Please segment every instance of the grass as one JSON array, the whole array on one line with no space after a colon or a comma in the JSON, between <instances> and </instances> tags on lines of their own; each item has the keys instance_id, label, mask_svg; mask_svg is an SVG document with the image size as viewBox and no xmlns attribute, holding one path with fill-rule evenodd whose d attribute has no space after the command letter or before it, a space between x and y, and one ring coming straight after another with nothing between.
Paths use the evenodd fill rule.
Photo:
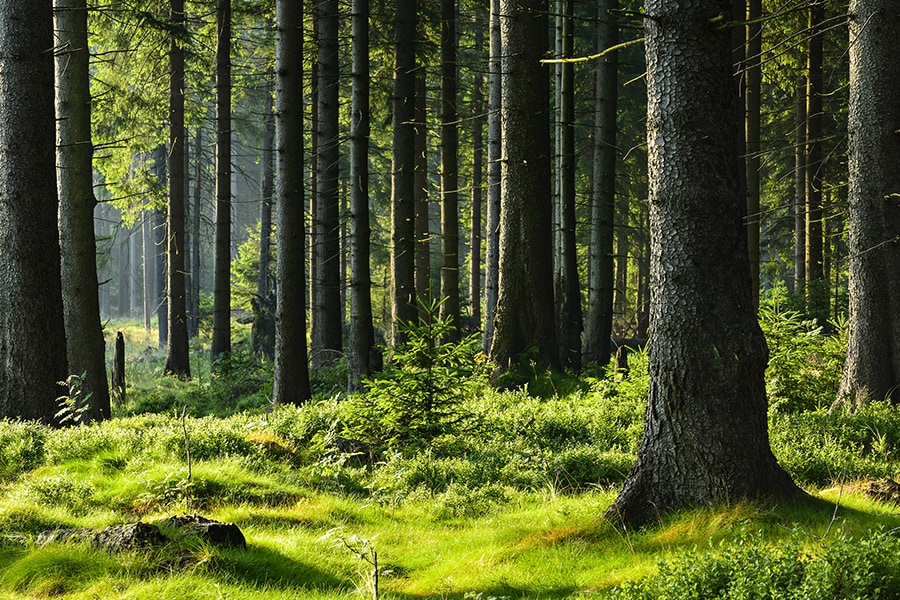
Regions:
<instances>
[{"instance_id":1,"label":"grass","mask_svg":"<svg viewBox=\"0 0 900 600\"><path fill-rule=\"evenodd\" d=\"M498 392L472 381L473 396L460 403L461 429L444 431L424 445L381 447L373 458L338 454L329 445L330 436L364 430L371 405L352 397L329 397L300 408L283 407L263 418L267 367L237 351L233 362L213 372L203 355L195 355L194 381L160 379L163 358L152 333L137 324L123 326L129 351L129 400L105 423L54 430L27 423L0 422L0 597L13 600L51 597L72 600L104 598L151 599L318 599L373 597L371 550L377 551L382 599L622 598L789 597L746 586L756 580L794 581L796 589L831 590L821 597L875 597L871 589L891 589L894 580L868 582L881 573L899 572L892 532L900 527L900 509L867 498L862 482L894 473L900 445L900 421L894 408L876 404L856 415L829 415L816 406L787 412L788 402L773 402L770 426L774 453L813 499L782 506L740 504L683 511L641 531L624 530L602 519L632 462L641 433L646 380L640 376L642 356L633 357L633 376L625 380L603 377L577 379L543 372L533 364L529 384ZM99 527L135 520L152 522L189 511L238 525L248 540L248 550L220 549L186 537L157 550L114 555L77 543L37 548L33 542L41 531L61 527ZM192 461L189 478L180 410L186 405ZM843 563L860 575L832 581ZM790 365L778 365L782 383ZM789 394L804 381L782 387Z\"/></svg>"}]
</instances>

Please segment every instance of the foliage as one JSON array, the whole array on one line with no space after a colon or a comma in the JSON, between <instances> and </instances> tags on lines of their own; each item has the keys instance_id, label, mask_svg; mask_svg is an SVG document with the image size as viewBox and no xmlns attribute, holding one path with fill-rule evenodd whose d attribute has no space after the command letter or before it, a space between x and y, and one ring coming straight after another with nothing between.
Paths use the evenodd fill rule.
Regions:
<instances>
[{"instance_id":1,"label":"foliage","mask_svg":"<svg viewBox=\"0 0 900 600\"><path fill-rule=\"evenodd\" d=\"M89 404L92 393L83 393L83 385L85 372L80 375L72 374L67 377L65 381L58 382L60 386L64 386L68 390L68 394L56 398L59 409L55 416L56 420L61 424L65 425L80 424L84 415L90 408Z\"/></svg>"},{"instance_id":2,"label":"foliage","mask_svg":"<svg viewBox=\"0 0 900 600\"><path fill-rule=\"evenodd\" d=\"M463 401L472 394L478 384L475 354L477 341L474 335L456 343L444 341L455 328L450 320L439 316L440 302L421 305L421 315L417 323L409 322L400 325L407 340L393 350L388 368L364 382L365 392L352 403L357 412L348 411L348 429L356 435L379 444L395 445L400 444L425 445L440 435L461 425L468 417L463 408Z\"/></svg>"}]
</instances>

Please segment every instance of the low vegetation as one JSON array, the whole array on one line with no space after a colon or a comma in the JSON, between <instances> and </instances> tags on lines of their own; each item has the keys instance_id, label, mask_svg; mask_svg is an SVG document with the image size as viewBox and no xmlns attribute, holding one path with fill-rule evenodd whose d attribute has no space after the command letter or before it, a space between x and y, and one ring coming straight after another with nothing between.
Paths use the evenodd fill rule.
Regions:
<instances>
[{"instance_id":1,"label":"low vegetation","mask_svg":"<svg viewBox=\"0 0 900 600\"><path fill-rule=\"evenodd\" d=\"M894 476L900 444L900 413L892 406L876 402L856 414L830 414L843 347L839 324L829 335L772 301L761 313L773 355L769 373L771 442L780 462L811 495L810 501L788 506L737 505L700 509L666 517L646 530L628 531L600 518L631 466L641 437L646 387L646 357L632 354L628 375L601 368L577 378L547 371L534 361L523 363L497 388L471 339L454 346L434 346L444 327L438 320L411 328L408 344L395 352L390 368L367 383L364 393L351 397L339 392L345 372L340 365L316 375L317 400L301 407L281 406L267 412L272 369L238 345L232 356L210 368L209 358L196 352L193 381L161 378L163 358L142 327L119 324L129 339L128 398L110 421L55 430L33 423L0 421L0 596L7 598L336 598L347 597L487 599L514 598L888 598L900 596L900 516L890 490L874 500L867 492L874 483ZM239 524L249 549L221 548L187 537L148 551L112 554L83 543L34 545L42 530L73 527L97 528L130 521L156 522L186 512Z\"/></svg>"}]
</instances>

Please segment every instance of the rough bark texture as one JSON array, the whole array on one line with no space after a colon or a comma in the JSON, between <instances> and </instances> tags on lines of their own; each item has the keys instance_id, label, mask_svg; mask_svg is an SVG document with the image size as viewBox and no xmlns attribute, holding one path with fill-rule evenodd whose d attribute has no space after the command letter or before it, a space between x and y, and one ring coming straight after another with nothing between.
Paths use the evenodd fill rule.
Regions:
<instances>
[{"instance_id":1,"label":"rough bark texture","mask_svg":"<svg viewBox=\"0 0 900 600\"><path fill-rule=\"evenodd\" d=\"M731 56L731 33L716 26L719 15L731 16L732 4L743 13L743 4L724 0L647 0L645 21L648 76L648 127L651 247L651 336L649 344L650 385L645 433L636 463L607 516L635 524L650 522L663 513L691 506L765 497L786 497L800 492L776 461L768 444L764 374L768 354L765 339L758 325L752 303L744 217L746 205L740 188L739 117Z\"/></svg>"},{"instance_id":2,"label":"rough bark texture","mask_svg":"<svg viewBox=\"0 0 900 600\"><path fill-rule=\"evenodd\" d=\"M499 229L501 206L501 124L500 117L501 95L501 50L500 27L500 0L490 0L489 77L487 199L485 232L486 242L485 271L485 301L482 346L485 353L490 352L494 331L494 318L496 313L499 273Z\"/></svg>"},{"instance_id":3,"label":"rough bark texture","mask_svg":"<svg viewBox=\"0 0 900 600\"><path fill-rule=\"evenodd\" d=\"M231 39L231 0L216 0L217 25L216 48L216 173L215 257L213 306L213 332L211 352L214 357L229 353L231 349L231 163L231 61L230 57Z\"/></svg>"},{"instance_id":4,"label":"rough bark texture","mask_svg":"<svg viewBox=\"0 0 900 600\"><path fill-rule=\"evenodd\" d=\"M56 398L66 391L59 384L67 375L66 341L63 318L55 154L54 82L52 0L2 0L0 4L0 417L34 419L49 423L54 421Z\"/></svg>"},{"instance_id":5,"label":"rough bark texture","mask_svg":"<svg viewBox=\"0 0 900 600\"><path fill-rule=\"evenodd\" d=\"M391 199L391 255L390 259L392 279L392 343L397 346L405 340L400 324L413 321L416 317L414 248L415 244L415 192L414 187L415 143L414 117L416 65L416 20L417 0L397 0L395 7L394 36L393 148Z\"/></svg>"},{"instance_id":6,"label":"rough bark texture","mask_svg":"<svg viewBox=\"0 0 900 600\"><path fill-rule=\"evenodd\" d=\"M105 362L105 344L101 325L93 212L96 205L93 186L90 97L89 82L89 52L87 44L87 0L56 0L54 13L57 40L56 67L57 161L57 184L60 202L59 215L62 285L66 292L63 299L69 374L83 376L81 388L83 394L90 394L85 420L98 420L110 417L110 401Z\"/></svg>"},{"instance_id":7,"label":"rough bark texture","mask_svg":"<svg viewBox=\"0 0 900 600\"><path fill-rule=\"evenodd\" d=\"M558 367L560 363L554 315L553 278L551 259L551 204L549 114L549 85L547 69L539 64L547 49L547 24L548 4L546 0L502 0L500 10L501 32L504 50L501 61L502 85L502 155L500 241L498 299L491 356L504 369L532 347L547 364Z\"/></svg>"},{"instance_id":8,"label":"rough bark texture","mask_svg":"<svg viewBox=\"0 0 900 600\"><path fill-rule=\"evenodd\" d=\"M616 189L617 130L618 54L612 53L597 60L596 73L596 99L594 129L595 138L593 164L593 202L591 214L591 242L589 252L590 268L583 354L583 361L605 365L609 360L611 353L611 338L613 315L613 295L615 287L614 258L613 250L616 203L615 193ZM618 44L618 31L614 12L618 7L618 0L605 0L599 5L598 52Z\"/></svg>"},{"instance_id":9,"label":"rough bark texture","mask_svg":"<svg viewBox=\"0 0 900 600\"><path fill-rule=\"evenodd\" d=\"M188 337L185 268L185 97L184 51L180 37L172 33L170 41L169 60L170 75L168 188L169 196L166 227L167 284L166 288L168 329L165 373L182 378L191 378ZM185 26L184 0L172 0L170 7L170 18L175 31L181 31Z\"/></svg>"},{"instance_id":10,"label":"rough bark texture","mask_svg":"<svg viewBox=\"0 0 900 600\"><path fill-rule=\"evenodd\" d=\"M339 157L338 16L338 0L327 0L316 3L318 65L316 101L318 105L318 117L316 124L318 134L317 153L317 186L315 220L317 255L313 280L316 288L311 325L311 359L313 368L331 364L340 358L342 347L340 244L339 177Z\"/></svg>"},{"instance_id":11,"label":"rough bark texture","mask_svg":"<svg viewBox=\"0 0 900 600\"><path fill-rule=\"evenodd\" d=\"M375 349L373 319L371 301L370 244L371 235L369 201L368 143L370 130L369 41L369 0L353 0L351 25L353 41L350 140L350 306L348 355L348 390L355 391L359 390L361 378L370 374L380 366Z\"/></svg>"},{"instance_id":12,"label":"rough bark texture","mask_svg":"<svg viewBox=\"0 0 900 600\"><path fill-rule=\"evenodd\" d=\"M276 4L276 164L275 187L276 223L278 233L277 260L276 343L272 402L301 404L311 398L306 337L305 229L304 222L303 105L302 71L303 61L303 20L302 3L291 0L278 0Z\"/></svg>"},{"instance_id":13,"label":"rough bark texture","mask_svg":"<svg viewBox=\"0 0 900 600\"><path fill-rule=\"evenodd\" d=\"M457 98L458 79L457 54L457 0L441 0L441 204L441 260L440 296L442 301L440 315L442 319L451 321L455 328L448 335L448 341L458 341L460 337L459 219L459 175L458 171L459 155L459 140Z\"/></svg>"},{"instance_id":14,"label":"rough bark texture","mask_svg":"<svg viewBox=\"0 0 900 600\"><path fill-rule=\"evenodd\" d=\"M900 130L900 64L895 51L900 41L900 15L893 0L855 0L850 3L850 39L849 188L849 295L849 346L836 402L856 407L868 401L900 397L900 301L897 295L900 284Z\"/></svg>"},{"instance_id":15,"label":"rough bark texture","mask_svg":"<svg viewBox=\"0 0 900 600\"><path fill-rule=\"evenodd\" d=\"M745 93L746 119L745 125L748 246L754 306L759 307L760 274L760 163L761 79L762 26L759 20L762 16L762 0L748 0L746 13L748 24L746 31Z\"/></svg>"}]
</instances>

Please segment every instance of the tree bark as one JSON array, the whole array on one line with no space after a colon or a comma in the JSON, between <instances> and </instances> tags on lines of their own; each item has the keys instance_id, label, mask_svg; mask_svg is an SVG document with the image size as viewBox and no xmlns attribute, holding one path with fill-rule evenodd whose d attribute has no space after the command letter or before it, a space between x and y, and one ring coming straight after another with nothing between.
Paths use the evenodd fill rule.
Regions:
<instances>
[{"instance_id":1,"label":"tree bark","mask_svg":"<svg viewBox=\"0 0 900 600\"><path fill-rule=\"evenodd\" d=\"M594 118L593 203L591 217L591 242L589 251L590 273L587 316L585 330L583 361L606 365L610 359L613 312L613 293L616 286L613 249L616 206L616 191L618 59L616 52L597 59L596 82L596 102ZM618 7L618 0L605 0L599 3L598 51L603 51L618 44L618 32L614 12Z\"/></svg>"},{"instance_id":2,"label":"tree bark","mask_svg":"<svg viewBox=\"0 0 900 600\"><path fill-rule=\"evenodd\" d=\"M359 391L362 378L369 375L380 367L380 359L375 348L371 295L369 183L368 155L370 126L369 43L369 0L353 0L351 23L353 44L350 137L350 304L348 355L348 391Z\"/></svg>"},{"instance_id":3,"label":"tree bark","mask_svg":"<svg viewBox=\"0 0 900 600\"><path fill-rule=\"evenodd\" d=\"M501 36L504 42L501 64L502 90L502 150L500 243L498 296L491 356L503 370L528 351L534 348L541 360L553 367L560 367L552 286L553 276L550 222L551 218L549 79L546 68L539 63L547 51L547 0L502 0L500 6Z\"/></svg>"},{"instance_id":4,"label":"tree bark","mask_svg":"<svg viewBox=\"0 0 900 600\"><path fill-rule=\"evenodd\" d=\"M459 177L458 168L459 140L457 98L458 94L457 39L457 0L441 0L441 232L441 262L440 293L441 300L440 319L452 322L454 329L448 333L447 341L454 342L460 340L459 228Z\"/></svg>"},{"instance_id":5,"label":"tree bark","mask_svg":"<svg viewBox=\"0 0 900 600\"><path fill-rule=\"evenodd\" d=\"M406 341L401 324L414 321L417 313L415 305L415 265L414 261L415 231L415 189L414 181L415 159L415 119L416 34L417 0L398 0L395 5L394 38L393 147L391 199L391 207L392 343L396 346Z\"/></svg>"},{"instance_id":6,"label":"tree bark","mask_svg":"<svg viewBox=\"0 0 900 600\"><path fill-rule=\"evenodd\" d=\"M55 154L53 19L51 0L3 0L0 6L0 92L0 418L34 419L47 423L55 423L56 399L67 391L59 383L67 377L67 356L62 297Z\"/></svg>"},{"instance_id":7,"label":"tree bark","mask_svg":"<svg viewBox=\"0 0 900 600\"><path fill-rule=\"evenodd\" d=\"M62 286L66 290L63 300L69 374L82 376L81 392L89 398L84 418L93 421L110 418L110 401L105 362L105 344L101 325L93 212L97 203L93 191L91 124L89 77L89 59L86 0L56 0L54 13L57 42L56 62L57 182L60 203L59 216Z\"/></svg>"},{"instance_id":8,"label":"tree bark","mask_svg":"<svg viewBox=\"0 0 900 600\"><path fill-rule=\"evenodd\" d=\"M215 257L213 306L213 329L211 353L214 358L231 352L231 176L232 171L231 128L231 0L216 0L217 31L216 42L216 174Z\"/></svg>"},{"instance_id":9,"label":"tree bark","mask_svg":"<svg viewBox=\"0 0 900 600\"><path fill-rule=\"evenodd\" d=\"M762 16L762 0L748 0L746 16L747 21L745 54L746 54L745 70L746 86L745 90L746 122L746 168L748 245L752 288L751 293L756 309L759 305L760 279L760 161L761 103L761 80L762 26L759 20Z\"/></svg>"},{"instance_id":10,"label":"tree bark","mask_svg":"<svg viewBox=\"0 0 900 600\"><path fill-rule=\"evenodd\" d=\"M490 0L489 36L489 83L487 198L485 234L486 240L485 273L485 309L482 342L483 352L489 353L493 339L498 292L499 270L499 242L501 199L501 139L502 135L500 118L501 102L501 55L502 51L500 33L500 0Z\"/></svg>"},{"instance_id":11,"label":"tree bark","mask_svg":"<svg viewBox=\"0 0 900 600\"><path fill-rule=\"evenodd\" d=\"M316 219L316 248L320 254L316 258L314 279L317 289L313 306L314 316L311 329L312 363L313 368L332 364L340 357L342 350L340 243L339 180L339 121L338 0L324 0L316 4L318 65L317 86L318 119Z\"/></svg>"},{"instance_id":12,"label":"tree bark","mask_svg":"<svg viewBox=\"0 0 900 600\"><path fill-rule=\"evenodd\" d=\"M856 408L870 401L889 398L896 403L900 384L900 303L896 291L900 285L900 168L900 103L900 63L895 55L900 38L900 17L892 0L852 0L850 4L850 98L848 127L849 133L849 345L835 405Z\"/></svg>"},{"instance_id":13,"label":"tree bark","mask_svg":"<svg viewBox=\"0 0 900 600\"><path fill-rule=\"evenodd\" d=\"M276 266L276 335L272 404L302 404L311 398L306 337L306 305L304 197L303 138L303 97L302 78L303 56L303 20L302 3L291 0L276 0L276 139L275 207L278 236Z\"/></svg>"},{"instance_id":14,"label":"tree bark","mask_svg":"<svg viewBox=\"0 0 900 600\"><path fill-rule=\"evenodd\" d=\"M743 166L737 91L733 77L731 33L716 26L718 18L740 20L745 5L727 0L647 0L645 21L648 91L648 129L651 242L651 338L649 344L650 384L645 432L636 463L615 502L604 514L633 525L651 522L661 514L686 507L767 497L784 498L801 493L776 461L769 447L764 372L769 354L752 305L745 222L746 201L740 183Z\"/></svg>"}]
</instances>

